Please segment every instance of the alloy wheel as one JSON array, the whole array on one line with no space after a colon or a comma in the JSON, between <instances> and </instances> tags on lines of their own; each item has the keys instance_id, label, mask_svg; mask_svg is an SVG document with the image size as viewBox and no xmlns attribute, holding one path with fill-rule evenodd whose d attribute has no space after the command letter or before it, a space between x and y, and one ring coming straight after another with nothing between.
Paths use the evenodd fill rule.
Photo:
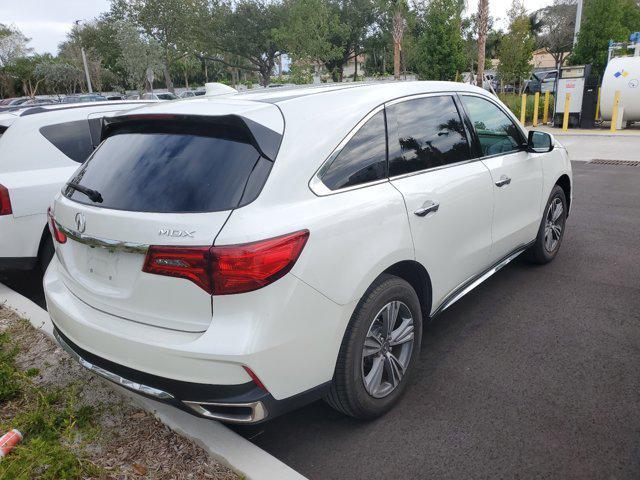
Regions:
<instances>
[{"instance_id":1,"label":"alloy wheel","mask_svg":"<svg viewBox=\"0 0 640 480\"><path fill-rule=\"evenodd\" d=\"M547 252L551 253L555 251L559 244L562 237L562 233L564 225L564 208L562 200L556 196L552 201L548 208L545 220L544 245Z\"/></svg>"},{"instance_id":2,"label":"alloy wheel","mask_svg":"<svg viewBox=\"0 0 640 480\"><path fill-rule=\"evenodd\" d=\"M414 319L407 305L400 301L390 301L375 316L366 335L363 347L361 368L364 385L367 392L374 398L381 398L385 397L395 390L400 383L410 362L414 343Z\"/></svg>"}]
</instances>

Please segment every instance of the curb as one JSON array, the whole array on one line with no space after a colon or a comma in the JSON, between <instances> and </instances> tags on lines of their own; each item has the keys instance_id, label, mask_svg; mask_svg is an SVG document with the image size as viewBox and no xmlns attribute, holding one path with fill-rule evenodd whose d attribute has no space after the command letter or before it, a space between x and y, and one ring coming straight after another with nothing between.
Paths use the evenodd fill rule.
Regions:
<instances>
[{"instance_id":1,"label":"curb","mask_svg":"<svg viewBox=\"0 0 640 480\"><path fill-rule=\"evenodd\" d=\"M171 406L145 398L107 381L119 393L129 398L141 408L151 413L171 429L202 447L213 457L239 474L250 480L274 479L283 480L302 480L306 478L282 462L234 432L221 423L196 417ZM0 304L4 305L29 321L33 327L42 331L55 342L53 335L53 327L47 311L0 282Z\"/></svg>"}]
</instances>

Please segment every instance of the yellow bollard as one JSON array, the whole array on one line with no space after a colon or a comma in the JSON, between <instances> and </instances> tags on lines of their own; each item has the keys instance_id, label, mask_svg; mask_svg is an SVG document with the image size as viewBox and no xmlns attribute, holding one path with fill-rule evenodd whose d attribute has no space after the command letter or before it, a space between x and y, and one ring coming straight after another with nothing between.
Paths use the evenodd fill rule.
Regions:
<instances>
[{"instance_id":1,"label":"yellow bollard","mask_svg":"<svg viewBox=\"0 0 640 480\"><path fill-rule=\"evenodd\" d=\"M595 114L595 119L596 121L599 120L599 116L600 116L599 112L600 108L600 101L601 89L602 88L598 87L597 100Z\"/></svg>"},{"instance_id":2,"label":"yellow bollard","mask_svg":"<svg viewBox=\"0 0 640 480\"><path fill-rule=\"evenodd\" d=\"M527 95L526 94L522 94L521 113L520 117L520 121L523 126L525 125L526 113L526 99Z\"/></svg>"},{"instance_id":3,"label":"yellow bollard","mask_svg":"<svg viewBox=\"0 0 640 480\"><path fill-rule=\"evenodd\" d=\"M458 70L456 71L455 82L457 82L459 81L459 72Z\"/></svg>"},{"instance_id":4,"label":"yellow bollard","mask_svg":"<svg viewBox=\"0 0 640 480\"><path fill-rule=\"evenodd\" d=\"M569 115L569 107L571 94L570 93L566 93L565 101L564 106L564 112L562 128L563 131L568 131Z\"/></svg>"},{"instance_id":5,"label":"yellow bollard","mask_svg":"<svg viewBox=\"0 0 640 480\"><path fill-rule=\"evenodd\" d=\"M536 92L534 96L534 101L533 122L533 126L536 127L538 126L538 119L539 101L540 93Z\"/></svg>"},{"instance_id":6,"label":"yellow bollard","mask_svg":"<svg viewBox=\"0 0 640 480\"><path fill-rule=\"evenodd\" d=\"M543 116L542 123L546 125L548 121L548 113L550 96L550 92L548 90L546 93L545 91L544 103Z\"/></svg>"},{"instance_id":7,"label":"yellow bollard","mask_svg":"<svg viewBox=\"0 0 640 480\"><path fill-rule=\"evenodd\" d=\"M611 126L610 130L613 134L614 133L616 132L616 127L618 116L618 112L620 100L620 91L616 89L615 93L614 102L612 111L611 122Z\"/></svg>"}]
</instances>

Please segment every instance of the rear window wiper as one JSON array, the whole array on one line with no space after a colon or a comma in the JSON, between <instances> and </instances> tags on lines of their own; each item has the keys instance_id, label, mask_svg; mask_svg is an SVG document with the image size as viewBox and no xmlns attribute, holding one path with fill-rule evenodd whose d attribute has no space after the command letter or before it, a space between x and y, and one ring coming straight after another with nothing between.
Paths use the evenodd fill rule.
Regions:
<instances>
[{"instance_id":1,"label":"rear window wiper","mask_svg":"<svg viewBox=\"0 0 640 480\"><path fill-rule=\"evenodd\" d=\"M97 203L102 203L103 199L101 195L98 191L88 188L73 182L67 182L67 186L86 195L92 202Z\"/></svg>"}]
</instances>

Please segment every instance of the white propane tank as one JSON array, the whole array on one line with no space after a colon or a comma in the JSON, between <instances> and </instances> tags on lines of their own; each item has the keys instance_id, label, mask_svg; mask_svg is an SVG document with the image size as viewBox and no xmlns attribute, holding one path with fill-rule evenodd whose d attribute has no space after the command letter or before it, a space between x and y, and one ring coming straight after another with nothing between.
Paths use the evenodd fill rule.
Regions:
<instances>
[{"instance_id":1,"label":"white propane tank","mask_svg":"<svg viewBox=\"0 0 640 480\"><path fill-rule=\"evenodd\" d=\"M640 121L640 56L632 57L616 57L611 59L606 68L603 79L600 95L600 111L603 120L610 120L614 103L615 91L620 90L620 106L624 108L624 121Z\"/></svg>"}]
</instances>

